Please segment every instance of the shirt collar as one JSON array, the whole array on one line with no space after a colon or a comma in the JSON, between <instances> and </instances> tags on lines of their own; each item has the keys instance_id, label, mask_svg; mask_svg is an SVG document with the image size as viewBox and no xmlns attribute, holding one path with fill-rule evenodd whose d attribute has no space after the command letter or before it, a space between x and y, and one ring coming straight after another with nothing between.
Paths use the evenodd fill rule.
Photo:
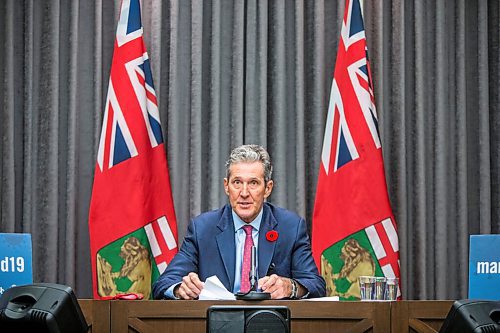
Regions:
<instances>
[{"instance_id":1,"label":"shirt collar","mask_svg":"<svg viewBox=\"0 0 500 333\"><path fill-rule=\"evenodd\" d=\"M259 231L260 226L263 214L263 209L261 209L261 210L254 220L252 222L248 223L244 222L232 209L232 215L235 229L235 233L236 232L245 225L249 225L248 224L252 225L252 227L258 231Z\"/></svg>"}]
</instances>

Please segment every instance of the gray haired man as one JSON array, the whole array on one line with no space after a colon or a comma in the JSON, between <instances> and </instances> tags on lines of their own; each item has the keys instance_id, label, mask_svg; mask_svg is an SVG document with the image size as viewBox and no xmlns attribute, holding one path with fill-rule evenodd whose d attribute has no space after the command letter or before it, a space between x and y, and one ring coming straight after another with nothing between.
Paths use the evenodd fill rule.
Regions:
<instances>
[{"instance_id":1,"label":"gray haired man","mask_svg":"<svg viewBox=\"0 0 500 333\"><path fill-rule=\"evenodd\" d=\"M273 190L272 165L269 154L263 147L256 145L243 145L233 149L226 163L226 176L223 181L225 193L228 195L229 203L219 209L201 214L190 221L187 233L180 250L152 288L155 299L197 299L203 289L205 280L215 274L225 287L232 292L247 292L249 287L248 264L248 251L249 245L257 247L257 270L259 279L256 288L271 294L271 299L318 297L325 296L325 281L320 275L312 257L310 241L305 220L294 213L265 202Z\"/></svg>"}]
</instances>

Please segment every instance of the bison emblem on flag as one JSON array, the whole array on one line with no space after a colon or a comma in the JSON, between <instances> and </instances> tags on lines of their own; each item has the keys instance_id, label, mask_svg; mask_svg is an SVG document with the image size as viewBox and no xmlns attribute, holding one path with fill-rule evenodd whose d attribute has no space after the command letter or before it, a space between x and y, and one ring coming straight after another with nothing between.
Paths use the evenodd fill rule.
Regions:
<instances>
[{"instance_id":1,"label":"bison emblem on flag","mask_svg":"<svg viewBox=\"0 0 500 333\"><path fill-rule=\"evenodd\" d=\"M163 216L141 228L107 245L97 252L98 294L103 297L114 296L121 293L141 293L147 300L151 295L151 282L156 280L166 268L169 260L177 252L177 243L165 217Z\"/></svg>"}]
</instances>

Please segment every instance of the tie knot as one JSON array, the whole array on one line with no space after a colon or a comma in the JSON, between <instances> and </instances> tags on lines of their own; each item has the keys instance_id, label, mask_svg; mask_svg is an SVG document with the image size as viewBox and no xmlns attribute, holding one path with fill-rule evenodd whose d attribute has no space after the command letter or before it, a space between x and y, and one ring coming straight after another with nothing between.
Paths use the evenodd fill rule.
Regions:
<instances>
[{"instance_id":1,"label":"tie knot","mask_svg":"<svg viewBox=\"0 0 500 333\"><path fill-rule=\"evenodd\" d=\"M250 235L251 235L253 227L250 225L246 225L242 227L244 230L247 236Z\"/></svg>"}]
</instances>

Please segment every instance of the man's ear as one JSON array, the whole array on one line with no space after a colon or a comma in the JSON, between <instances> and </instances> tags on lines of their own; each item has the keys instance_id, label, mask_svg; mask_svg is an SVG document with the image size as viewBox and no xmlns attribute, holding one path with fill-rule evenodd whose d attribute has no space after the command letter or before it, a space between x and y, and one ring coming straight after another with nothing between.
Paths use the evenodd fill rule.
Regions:
<instances>
[{"instance_id":1,"label":"man's ear","mask_svg":"<svg viewBox=\"0 0 500 333\"><path fill-rule=\"evenodd\" d=\"M227 178L224 178L224 190L227 196L228 194L229 196L229 190L228 188L229 182Z\"/></svg>"},{"instance_id":2,"label":"man's ear","mask_svg":"<svg viewBox=\"0 0 500 333\"><path fill-rule=\"evenodd\" d=\"M273 180L269 180L266 185L264 196L264 198L265 198L269 197L272 191L274 183L273 184Z\"/></svg>"}]
</instances>

